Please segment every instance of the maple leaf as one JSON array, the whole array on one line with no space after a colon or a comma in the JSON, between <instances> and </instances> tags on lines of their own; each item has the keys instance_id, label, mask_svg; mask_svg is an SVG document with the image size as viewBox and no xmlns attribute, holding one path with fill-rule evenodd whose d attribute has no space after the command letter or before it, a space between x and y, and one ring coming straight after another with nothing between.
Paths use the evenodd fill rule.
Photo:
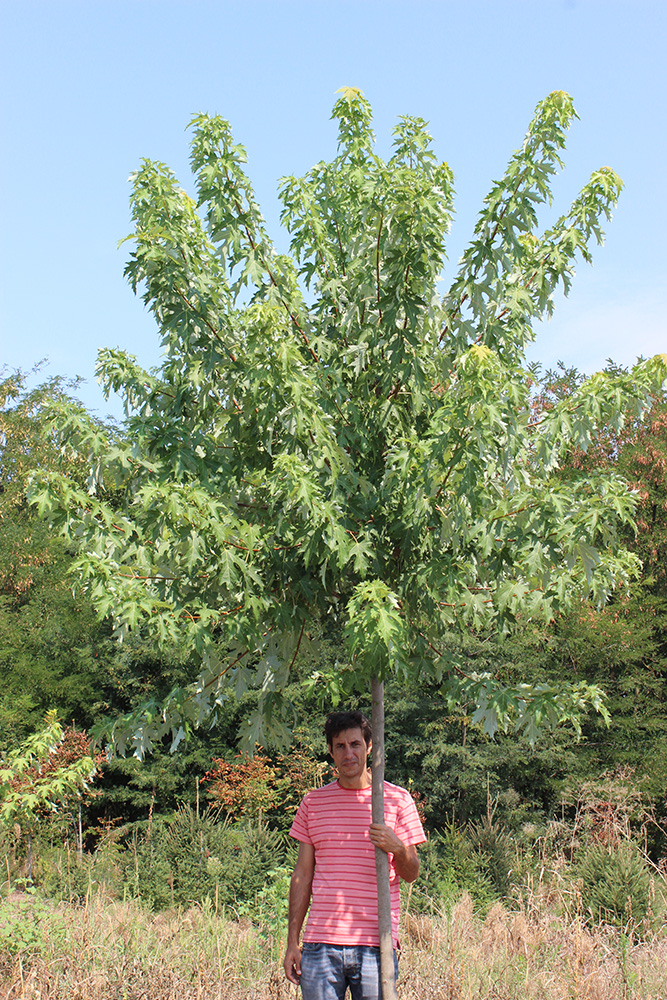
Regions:
<instances>
[{"instance_id":1,"label":"maple leaf","mask_svg":"<svg viewBox=\"0 0 667 1000\"><path fill-rule=\"evenodd\" d=\"M341 93L344 99L350 104L354 101L364 96L361 88L345 86L338 89L335 93Z\"/></svg>"}]
</instances>

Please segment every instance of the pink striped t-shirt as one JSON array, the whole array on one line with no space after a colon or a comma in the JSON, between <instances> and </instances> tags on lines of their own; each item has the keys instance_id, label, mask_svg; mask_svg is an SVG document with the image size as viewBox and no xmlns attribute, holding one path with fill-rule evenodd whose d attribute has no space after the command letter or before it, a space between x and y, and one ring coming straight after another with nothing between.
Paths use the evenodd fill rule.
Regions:
<instances>
[{"instance_id":1,"label":"pink striped t-shirt","mask_svg":"<svg viewBox=\"0 0 667 1000\"><path fill-rule=\"evenodd\" d=\"M375 856L368 830L371 820L371 789L345 789L336 780L322 788L311 791L302 800L289 833L294 839L314 846L315 866L310 909L303 941L344 945L379 945ZM423 843L426 838L413 800L408 791L385 781L384 799L385 821L406 845ZM390 885L394 947L397 943L400 904L399 877L393 866L393 855L389 854Z\"/></svg>"}]
</instances>

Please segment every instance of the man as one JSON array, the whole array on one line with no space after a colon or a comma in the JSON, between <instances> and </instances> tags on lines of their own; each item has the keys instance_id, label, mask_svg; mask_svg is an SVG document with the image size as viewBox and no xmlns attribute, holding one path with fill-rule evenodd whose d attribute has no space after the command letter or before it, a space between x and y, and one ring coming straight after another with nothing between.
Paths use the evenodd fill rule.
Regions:
<instances>
[{"instance_id":1,"label":"man","mask_svg":"<svg viewBox=\"0 0 667 1000\"><path fill-rule=\"evenodd\" d=\"M342 712L329 715L325 725L327 744L338 773L337 780L304 796L289 834L301 843L290 887L288 941L284 964L287 979L301 985L303 1000L342 1000L349 985L352 1000L381 1000L375 849L379 847L389 855L393 941L396 949L399 914L399 880L414 881L420 869L415 845L426 841L414 802L406 790L385 781L385 824L371 823L371 776L366 763L371 747L371 726L360 712ZM310 903L310 911L301 950L298 937Z\"/></svg>"}]
</instances>

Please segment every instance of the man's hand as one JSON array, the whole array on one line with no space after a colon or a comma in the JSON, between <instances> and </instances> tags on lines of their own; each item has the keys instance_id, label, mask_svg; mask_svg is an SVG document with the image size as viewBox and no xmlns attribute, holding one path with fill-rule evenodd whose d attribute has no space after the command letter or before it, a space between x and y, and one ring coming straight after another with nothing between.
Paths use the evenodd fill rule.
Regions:
<instances>
[{"instance_id":1,"label":"man's hand","mask_svg":"<svg viewBox=\"0 0 667 1000\"><path fill-rule=\"evenodd\" d=\"M369 828L370 839L374 846L380 848L387 853L391 853L395 854L399 852L404 848L404 844L396 834L393 829L386 824L372 823Z\"/></svg>"},{"instance_id":2,"label":"man's hand","mask_svg":"<svg viewBox=\"0 0 667 1000\"><path fill-rule=\"evenodd\" d=\"M370 839L374 846L393 855L394 867L399 877L408 882L414 882L419 872L419 861L415 845L405 845L397 835L393 829L386 824L380 824L372 823L369 828Z\"/></svg>"},{"instance_id":3,"label":"man's hand","mask_svg":"<svg viewBox=\"0 0 667 1000\"><path fill-rule=\"evenodd\" d=\"M288 944L284 960L284 969L287 979L298 986L301 974L301 950L298 944Z\"/></svg>"}]
</instances>

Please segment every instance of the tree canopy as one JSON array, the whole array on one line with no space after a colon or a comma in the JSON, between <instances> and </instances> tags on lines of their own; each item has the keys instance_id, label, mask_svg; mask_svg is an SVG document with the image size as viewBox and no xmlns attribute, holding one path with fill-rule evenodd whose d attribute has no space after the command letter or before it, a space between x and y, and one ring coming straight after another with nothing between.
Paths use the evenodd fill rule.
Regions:
<instances>
[{"instance_id":1,"label":"tree canopy","mask_svg":"<svg viewBox=\"0 0 667 1000\"><path fill-rule=\"evenodd\" d=\"M245 151L219 116L194 118L191 160L198 198L188 197L166 165L145 160L132 179L133 247L126 274L156 318L166 356L161 368L147 373L122 351L103 350L98 367L105 389L121 393L127 407L127 441L110 441L104 429L56 402L53 413L67 446L91 465L87 490L56 471L45 474L35 495L40 509L80 548L74 570L101 614L113 615L120 638L130 629L197 652L203 666L198 680L114 725L110 732L121 751L130 742L139 756L170 730L176 745L188 727L213 720L229 693L259 687L259 708L246 733L250 743L281 734L279 718L290 673L316 625L341 638L340 664L317 679L335 694L368 685L369 677L421 673L442 683L452 696L475 697L478 718L492 731L511 709L528 729L542 719L569 715L600 694L588 684L499 687L490 675L468 671L447 638L457 629L503 633L520 617L548 617L579 593L601 602L636 572L640 561L618 544L618 527L631 522L634 498L614 469L591 468L580 476L558 476L559 465L573 448L586 452L595 428L640 416L667 374L664 357L639 362L632 370L597 373L547 408L537 408L525 352L535 320L551 313L556 288L569 289L578 256L588 261L622 186L610 168L595 171L569 209L541 233L537 209L551 200L550 188L574 111L569 95L556 91L539 104L522 145L485 200L473 236L446 291L439 290L453 202L452 171L435 157L425 121L403 116L394 130L393 153L386 163L375 153L369 104L355 88L346 88L332 110L339 129L337 157L281 182L282 219L291 237L290 256L274 250L244 169Z\"/></svg>"}]
</instances>

